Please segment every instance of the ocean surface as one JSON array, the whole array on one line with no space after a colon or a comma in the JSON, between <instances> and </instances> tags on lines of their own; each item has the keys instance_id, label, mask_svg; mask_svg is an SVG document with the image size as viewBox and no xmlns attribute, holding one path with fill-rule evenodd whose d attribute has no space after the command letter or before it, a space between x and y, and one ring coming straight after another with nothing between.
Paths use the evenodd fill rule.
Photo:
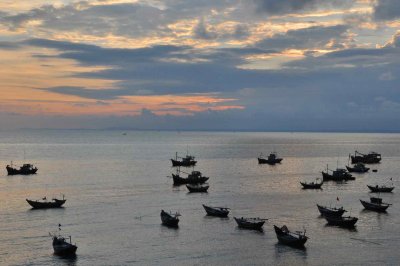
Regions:
<instances>
[{"instance_id":1,"label":"ocean surface","mask_svg":"<svg viewBox=\"0 0 400 266\"><path fill-rule=\"evenodd\" d=\"M400 258L400 134L285 133L195 132L57 130L21 130L17 131L0 131L0 265L384 265L398 265ZM322 190L302 190L299 181L318 178L329 163L330 168L343 167L348 163L348 155L356 150L381 152L383 158L380 164L371 166L378 173L355 174L357 180L344 183L325 182ZM178 152L183 156L187 150L199 160L196 168L209 178L210 190L205 194L189 194L185 186L173 187L170 176L173 171L170 159ZM316 203L335 206L342 205L359 219L355 231L328 226L317 210ZM370 195L366 184L387 183L390 177L394 180L395 192L381 195L385 201L393 204L386 213L364 211L359 199L368 199ZM278 244L273 228L274 224L281 226L285 224L292 230L306 230L309 238L303 251ZM64 259L54 256L49 232L58 232L58 223L62 224L62 233L71 237L78 247L76 258ZM49 198L65 194L67 201L63 209L31 210L25 199ZM239 229L232 216L269 218L262 232ZM5 167L12 160L14 164L33 163L39 168L38 174L31 176L7 176ZM172 229L161 226L160 209L181 213L179 229ZM202 204L231 207L229 219L206 217ZM258 165L257 157L261 152L267 154L274 150L284 159L281 165Z\"/></svg>"}]
</instances>

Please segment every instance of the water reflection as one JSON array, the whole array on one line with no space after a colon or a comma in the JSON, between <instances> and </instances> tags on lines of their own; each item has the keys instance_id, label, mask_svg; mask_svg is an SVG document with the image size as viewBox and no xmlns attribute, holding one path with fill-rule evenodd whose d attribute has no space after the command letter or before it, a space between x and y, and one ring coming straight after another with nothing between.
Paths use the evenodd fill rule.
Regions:
<instances>
[{"instance_id":1,"label":"water reflection","mask_svg":"<svg viewBox=\"0 0 400 266\"><path fill-rule=\"evenodd\" d=\"M57 265L62 265L73 266L77 265L77 256L76 254L65 256L60 256L53 254L54 257L56 261Z\"/></svg>"},{"instance_id":2,"label":"water reflection","mask_svg":"<svg viewBox=\"0 0 400 266\"><path fill-rule=\"evenodd\" d=\"M307 264L307 248L305 247L291 247L277 242L275 245L275 258L278 263L276 264L291 265L296 265Z\"/></svg>"}]
</instances>

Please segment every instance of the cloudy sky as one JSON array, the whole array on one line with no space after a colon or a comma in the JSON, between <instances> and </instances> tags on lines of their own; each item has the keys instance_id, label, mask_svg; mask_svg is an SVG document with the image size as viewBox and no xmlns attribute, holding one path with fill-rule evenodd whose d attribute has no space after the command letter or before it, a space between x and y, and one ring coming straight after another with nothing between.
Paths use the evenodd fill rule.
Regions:
<instances>
[{"instance_id":1,"label":"cloudy sky","mask_svg":"<svg viewBox=\"0 0 400 266\"><path fill-rule=\"evenodd\" d=\"M400 131L400 0L141 0L93 0L85 1L63 0L34 0L26 1L4 0L0 2L0 121L2 129L23 128L104 128L149 129L303 131Z\"/></svg>"}]
</instances>

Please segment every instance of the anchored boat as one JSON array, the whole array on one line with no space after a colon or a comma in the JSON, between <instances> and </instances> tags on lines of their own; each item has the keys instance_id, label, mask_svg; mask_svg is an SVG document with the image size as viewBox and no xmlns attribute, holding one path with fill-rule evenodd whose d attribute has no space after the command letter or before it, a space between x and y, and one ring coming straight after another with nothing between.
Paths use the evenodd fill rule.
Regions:
<instances>
[{"instance_id":1,"label":"anchored boat","mask_svg":"<svg viewBox=\"0 0 400 266\"><path fill-rule=\"evenodd\" d=\"M7 165L6 167L8 175L29 175L36 174L38 170L38 168L33 166L32 164L23 164L19 169L14 167L11 161L11 165Z\"/></svg>"},{"instance_id":2,"label":"anchored boat","mask_svg":"<svg viewBox=\"0 0 400 266\"><path fill-rule=\"evenodd\" d=\"M68 256L75 255L77 248L76 244L72 244L72 240L70 235L69 237L69 241L68 243L67 238L59 234L57 235L50 234L53 240L52 244L54 252L54 254L61 256ZM59 224L59 232L61 229L61 224Z\"/></svg>"},{"instance_id":3,"label":"anchored boat","mask_svg":"<svg viewBox=\"0 0 400 266\"><path fill-rule=\"evenodd\" d=\"M171 159L173 168L174 167L180 166L187 167L194 166L197 162L196 160L195 162L195 157L188 154L184 157L179 157L177 153L176 154L175 159Z\"/></svg>"},{"instance_id":4,"label":"anchored boat","mask_svg":"<svg viewBox=\"0 0 400 266\"><path fill-rule=\"evenodd\" d=\"M199 192L199 193L203 192L207 192L207 191L209 187L209 185L207 184L187 184L186 186L190 193Z\"/></svg>"},{"instance_id":5,"label":"anchored boat","mask_svg":"<svg viewBox=\"0 0 400 266\"><path fill-rule=\"evenodd\" d=\"M63 198L61 199L53 198L50 202L49 200L48 202L46 197L42 198L42 200L32 200L26 199L27 203L33 207L31 208L38 209L57 208L61 208L62 206L66 201L63 194Z\"/></svg>"},{"instance_id":6,"label":"anchored boat","mask_svg":"<svg viewBox=\"0 0 400 266\"><path fill-rule=\"evenodd\" d=\"M191 184L201 184L206 182L209 178L210 177L203 176L201 172L199 171L193 171L190 173L186 173L178 169L176 174L172 174L174 185ZM186 174L188 175L187 178L181 177L180 174L181 172Z\"/></svg>"},{"instance_id":7,"label":"anchored boat","mask_svg":"<svg viewBox=\"0 0 400 266\"><path fill-rule=\"evenodd\" d=\"M346 166L346 168L349 172L364 173L369 171L371 169L367 167L362 163L356 163L353 167L349 166Z\"/></svg>"},{"instance_id":8,"label":"anchored boat","mask_svg":"<svg viewBox=\"0 0 400 266\"><path fill-rule=\"evenodd\" d=\"M305 235L306 231L301 231L291 232L285 225L280 228L274 224L274 228L276 233L277 239L278 239L280 243L294 247L298 247L299 248L304 247L304 245L308 239L309 238Z\"/></svg>"},{"instance_id":9,"label":"anchored boat","mask_svg":"<svg viewBox=\"0 0 400 266\"><path fill-rule=\"evenodd\" d=\"M267 219L255 218L243 218L245 217L238 218L234 217L235 220L240 228L256 230L261 230L262 228L262 227Z\"/></svg>"},{"instance_id":10,"label":"anchored boat","mask_svg":"<svg viewBox=\"0 0 400 266\"><path fill-rule=\"evenodd\" d=\"M299 183L303 186L303 189L321 189L321 188L323 184L323 180L322 180L319 178L317 178L316 181L309 182L305 182L305 181ZM319 182L317 181L320 180Z\"/></svg>"},{"instance_id":11,"label":"anchored boat","mask_svg":"<svg viewBox=\"0 0 400 266\"><path fill-rule=\"evenodd\" d=\"M223 207L215 207L207 206L203 204L204 205L202 205L205 210L207 214L207 215L212 216L223 217L227 217L229 213L229 208Z\"/></svg>"},{"instance_id":12,"label":"anchored boat","mask_svg":"<svg viewBox=\"0 0 400 266\"><path fill-rule=\"evenodd\" d=\"M393 186L378 185L374 186L368 185L367 186L371 191L372 192L378 193L383 192L392 192L395 187Z\"/></svg>"},{"instance_id":13,"label":"anchored boat","mask_svg":"<svg viewBox=\"0 0 400 266\"><path fill-rule=\"evenodd\" d=\"M350 155L352 164L360 163L371 164L379 163L381 160L381 154L375 152L371 152L367 154L363 154L357 151L355 151L354 155Z\"/></svg>"},{"instance_id":14,"label":"anchored boat","mask_svg":"<svg viewBox=\"0 0 400 266\"><path fill-rule=\"evenodd\" d=\"M273 152L266 158L265 159L261 153L259 157L258 158L258 163L261 164L268 164L273 165L277 163L282 163L280 162L284 159L282 158L278 158L278 156L276 152Z\"/></svg>"},{"instance_id":15,"label":"anchored boat","mask_svg":"<svg viewBox=\"0 0 400 266\"><path fill-rule=\"evenodd\" d=\"M386 210L391 204L382 202L382 198L376 197L371 197L370 200L370 202L365 201L360 199L360 201L364 207L365 209L378 212L385 212Z\"/></svg>"},{"instance_id":16,"label":"anchored boat","mask_svg":"<svg viewBox=\"0 0 400 266\"><path fill-rule=\"evenodd\" d=\"M326 172L322 171L323 180L326 181L331 181L329 180L336 181L340 181L355 180L355 176L354 178L347 170L340 168L335 169L337 170L330 170L327 165L327 167Z\"/></svg>"},{"instance_id":17,"label":"anchored boat","mask_svg":"<svg viewBox=\"0 0 400 266\"><path fill-rule=\"evenodd\" d=\"M173 227L178 227L179 219L178 217L181 216L179 213L175 213L175 214L168 213L163 210L162 209L160 215L162 223L162 224L166 226Z\"/></svg>"},{"instance_id":18,"label":"anchored boat","mask_svg":"<svg viewBox=\"0 0 400 266\"><path fill-rule=\"evenodd\" d=\"M335 216L339 217L343 215L346 211L343 207L337 208L335 207L331 208L333 207L322 206L317 204L318 209L321 215L324 216Z\"/></svg>"},{"instance_id":19,"label":"anchored boat","mask_svg":"<svg viewBox=\"0 0 400 266\"><path fill-rule=\"evenodd\" d=\"M328 224L337 226L342 227L349 228L353 228L358 220L358 218L349 216L332 216L326 215L323 217L327 220Z\"/></svg>"}]
</instances>

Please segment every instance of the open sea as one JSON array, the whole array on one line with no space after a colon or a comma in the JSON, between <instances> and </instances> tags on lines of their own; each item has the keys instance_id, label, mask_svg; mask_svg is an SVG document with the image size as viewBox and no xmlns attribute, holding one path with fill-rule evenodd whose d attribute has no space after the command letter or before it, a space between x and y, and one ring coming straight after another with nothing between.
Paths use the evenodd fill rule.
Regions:
<instances>
[{"instance_id":1,"label":"open sea","mask_svg":"<svg viewBox=\"0 0 400 266\"><path fill-rule=\"evenodd\" d=\"M391 265L400 265L400 134L285 133L203 132L190 132L58 130L20 130L16 131L0 131L0 265ZM375 151L382 154L382 163L370 166L378 173L355 174L357 180L344 183L325 182L322 190L302 190L299 181L319 178L328 163L330 168L343 167L348 163L348 157L355 149L364 152ZM196 169L209 176L210 192L189 194L185 186L173 187L171 160L177 152L185 156L187 148L198 160ZM327 205L342 205L359 219L354 230L328 226L317 210L316 203ZM381 194L385 202L393 203L386 213L377 213L364 210L359 200L371 197L366 184L386 183L390 178L394 179L395 192ZM306 230L309 239L303 251L278 244L273 224L281 226L285 224L292 230ZM71 237L78 247L76 258L63 259L53 255L52 242L48 232L58 232L58 223L62 224L62 233ZM67 201L63 209L31 210L25 199L58 196L65 194ZM261 232L238 229L232 216L269 218ZM14 164L33 163L39 168L38 174L30 176L7 176L5 167L12 160ZM160 214L161 209L181 212L179 229L170 229L161 225ZM229 219L206 217L202 204L231 207ZM261 152L267 154L274 150L285 159L276 166L258 165L257 157Z\"/></svg>"}]
</instances>

